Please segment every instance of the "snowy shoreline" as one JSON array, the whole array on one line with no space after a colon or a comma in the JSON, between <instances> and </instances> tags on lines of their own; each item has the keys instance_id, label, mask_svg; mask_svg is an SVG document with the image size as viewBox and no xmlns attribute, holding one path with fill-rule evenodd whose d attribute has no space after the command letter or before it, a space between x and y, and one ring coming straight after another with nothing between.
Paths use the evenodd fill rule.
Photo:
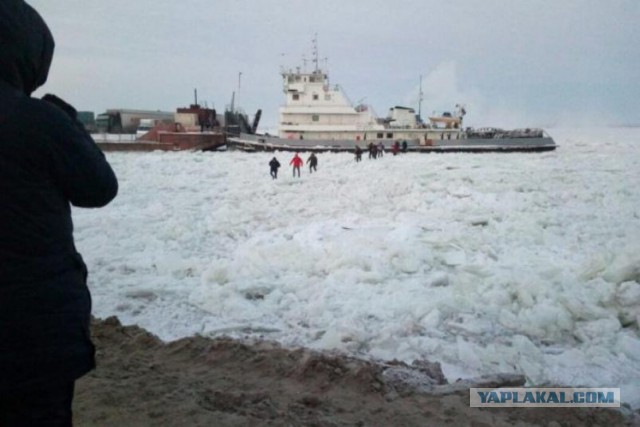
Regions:
<instances>
[{"instance_id":1,"label":"snowy shoreline","mask_svg":"<svg viewBox=\"0 0 640 427\"><path fill-rule=\"evenodd\" d=\"M640 129L559 129L550 131L559 146L553 153L405 155L355 163L349 154L322 154L317 173L294 180L285 166L276 182L270 179L267 164L273 153L111 153L107 155L120 179L120 195L104 210L73 209L77 247L88 264L96 317L116 315L126 324L138 324L167 341L195 334L263 337L293 346L342 350L357 356L403 360L426 359L440 362L448 379L500 372L524 373L531 384L555 383L575 386L622 387L622 400L640 408L640 337L640 196L636 188L640 175ZM275 153L283 165L289 164L290 153Z\"/></svg>"}]
</instances>

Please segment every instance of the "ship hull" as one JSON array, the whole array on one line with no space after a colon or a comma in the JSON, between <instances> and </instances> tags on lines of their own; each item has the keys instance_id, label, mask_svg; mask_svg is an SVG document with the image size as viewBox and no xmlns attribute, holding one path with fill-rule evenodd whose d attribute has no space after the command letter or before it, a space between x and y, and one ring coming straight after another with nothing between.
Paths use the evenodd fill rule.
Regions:
<instances>
[{"instance_id":1,"label":"ship hull","mask_svg":"<svg viewBox=\"0 0 640 427\"><path fill-rule=\"evenodd\" d=\"M225 145L225 135L220 132L163 132L156 132L152 135L148 136L151 132L142 138L135 139L122 137L135 137L135 135L118 135L94 134L93 137L99 148L103 151L163 151L213 151Z\"/></svg>"},{"instance_id":2,"label":"ship hull","mask_svg":"<svg viewBox=\"0 0 640 427\"><path fill-rule=\"evenodd\" d=\"M541 137L519 138L467 138L451 140L429 140L427 144L418 140L407 140L407 151L412 152L434 153L455 152L530 152L555 150L556 145L551 137L545 136ZM286 139L270 136L242 134L236 137L227 137L227 144L230 148L234 148L246 151L312 151L351 152L358 146L365 150L370 143L378 144L382 142L385 146L385 150L390 151L395 140L351 140L344 139L326 140Z\"/></svg>"}]
</instances>

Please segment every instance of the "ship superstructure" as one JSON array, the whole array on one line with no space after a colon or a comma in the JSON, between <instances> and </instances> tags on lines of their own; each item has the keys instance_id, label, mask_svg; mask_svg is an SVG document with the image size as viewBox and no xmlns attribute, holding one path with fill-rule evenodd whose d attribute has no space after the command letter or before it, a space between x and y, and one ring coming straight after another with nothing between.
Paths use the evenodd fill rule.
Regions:
<instances>
[{"instance_id":1,"label":"ship superstructure","mask_svg":"<svg viewBox=\"0 0 640 427\"><path fill-rule=\"evenodd\" d=\"M363 105L354 107L346 95L338 85L330 86L327 73L316 67L312 72L305 72L298 69L282 72L283 82L283 88L286 98L285 105L280 108L279 134L281 138L298 139L348 139L365 132L384 131L384 125L378 122L370 107Z\"/></svg>"},{"instance_id":2,"label":"ship superstructure","mask_svg":"<svg viewBox=\"0 0 640 427\"><path fill-rule=\"evenodd\" d=\"M363 103L354 106L340 86L330 84L328 73L319 68L316 42L314 38L314 69L309 72L298 67L294 70L283 70L281 74L283 79L283 91L285 95L285 104L279 108L279 138L291 139L338 140L407 139L456 139L460 137L462 117L457 109L456 115L447 114L443 116L429 117L430 123L425 125L412 107L396 106L391 108L386 118L381 119L377 117L372 107Z\"/></svg>"},{"instance_id":3,"label":"ship superstructure","mask_svg":"<svg viewBox=\"0 0 640 427\"><path fill-rule=\"evenodd\" d=\"M362 104L354 105L339 85L330 85L329 74L318 66L317 41L314 39L313 70L309 71L299 68L281 71L285 101L279 110L278 136L242 134L229 140L234 146L249 150L262 149L337 151L351 150L357 145L381 144L387 148L402 141L409 151L433 152L438 151L538 151L555 149L555 142L541 129L519 129L512 131L505 131L497 128L463 129L463 120L466 113L464 105L458 103L454 111L429 115L427 123L421 119L421 104L416 115L415 109L404 106L391 107L386 118L378 118L370 106ZM418 100L422 101L422 89Z\"/></svg>"}]
</instances>

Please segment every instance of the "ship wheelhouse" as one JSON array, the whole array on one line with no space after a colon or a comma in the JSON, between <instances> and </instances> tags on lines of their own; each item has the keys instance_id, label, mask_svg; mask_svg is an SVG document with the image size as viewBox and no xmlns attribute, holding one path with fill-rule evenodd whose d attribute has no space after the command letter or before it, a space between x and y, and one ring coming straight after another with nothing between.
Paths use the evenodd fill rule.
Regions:
<instances>
[{"instance_id":1,"label":"ship wheelhouse","mask_svg":"<svg viewBox=\"0 0 640 427\"><path fill-rule=\"evenodd\" d=\"M280 108L279 135L284 138L333 139L352 139L356 134L383 128L378 123L371 109L366 106L354 107L351 102L339 86L330 86L328 75L319 69L309 72L302 72L299 68L294 71L288 71L282 72L283 82L283 88L286 98L285 105Z\"/></svg>"}]
</instances>

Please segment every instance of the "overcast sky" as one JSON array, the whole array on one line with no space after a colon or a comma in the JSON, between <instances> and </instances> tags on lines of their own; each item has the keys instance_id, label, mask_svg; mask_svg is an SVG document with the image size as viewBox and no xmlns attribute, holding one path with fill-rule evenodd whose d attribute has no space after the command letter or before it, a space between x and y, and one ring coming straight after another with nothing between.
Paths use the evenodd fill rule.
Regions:
<instances>
[{"instance_id":1,"label":"overcast sky","mask_svg":"<svg viewBox=\"0 0 640 427\"><path fill-rule=\"evenodd\" d=\"M328 70L332 83L341 85L352 102L370 104L380 117L386 115L390 106L403 105L418 108L419 76L423 76L423 116L464 102L468 108L467 124L475 126L541 126L586 124L640 124L640 0L448 0L218 0L109 0L30 0L48 23L57 42L49 81L36 95L52 91L81 109L99 113L108 108L157 109L171 111L193 102L196 87L200 103L222 110L230 103L233 91L239 104L251 117L259 107L263 110L263 126L276 127L279 107L283 102L281 67L303 66L303 56L311 70L312 40L317 33L320 66Z\"/></svg>"}]
</instances>

